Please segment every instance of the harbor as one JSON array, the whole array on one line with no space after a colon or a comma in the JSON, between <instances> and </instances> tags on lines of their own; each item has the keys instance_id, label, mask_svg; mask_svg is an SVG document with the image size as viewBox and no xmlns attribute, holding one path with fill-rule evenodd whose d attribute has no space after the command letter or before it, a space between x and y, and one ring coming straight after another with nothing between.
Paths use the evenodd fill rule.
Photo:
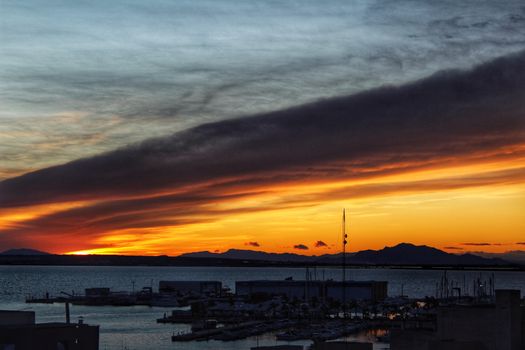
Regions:
<instances>
[{"instance_id":1,"label":"harbor","mask_svg":"<svg viewBox=\"0 0 525 350\"><path fill-rule=\"evenodd\" d=\"M1 1L0 118L0 350L525 350L525 0L399 1L152 0L148 1L6 1Z\"/></svg>"},{"instance_id":2,"label":"harbor","mask_svg":"<svg viewBox=\"0 0 525 350\"><path fill-rule=\"evenodd\" d=\"M447 272L442 272L440 278L436 280L433 295L422 298L412 298L404 295L403 287L397 296L388 296L388 283L384 281L342 281L308 279L299 281L294 279L237 281L233 291L219 281L209 280L190 281L172 280L160 280L156 290L146 287L135 292L114 292L108 287L87 287L83 293L63 294L59 297L27 298L26 303L48 305L55 303L87 307L115 307L115 312L126 307L146 307L154 310L158 308L152 300L171 300L174 306L160 307L166 310L150 321L164 327L187 325L183 330L172 331L169 339L171 343L216 342L233 343L261 337L273 337L275 344L301 342L316 344L343 340L353 336L368 334L369 343L381 344L392 349L404 349L406 334L424 334L431 341L428 331L438 329L438 324L443 323L443 310L454 310L457 319L468 318L461 316L461 310L483 310L490 312L491 308L511 298L513 307L523 310L520 293L507 297L504 290L497 290L493 272L473 279L459 279Z\"/></svg>"}]
</instances>

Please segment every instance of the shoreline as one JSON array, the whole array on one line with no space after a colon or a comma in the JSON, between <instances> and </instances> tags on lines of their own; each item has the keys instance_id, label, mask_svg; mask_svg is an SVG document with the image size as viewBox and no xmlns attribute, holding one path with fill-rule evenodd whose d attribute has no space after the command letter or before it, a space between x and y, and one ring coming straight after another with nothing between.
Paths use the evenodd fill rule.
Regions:
<instances>
[{"instance_id":1,"label":"shoreline","mask_svg":"<svg viewBox=\"0 0 525 350\"><path fill-rule=\"evenodd\" d=\"M286 262L247 260L194 258L183 258L163 256L159 257L139 256L119 256L97 255L82 256L64 255L44 255L40 256L0 256L0 266L77 266L96 267L100 266L115 267L221 267L228 268L239 267L262 268L321 268L340 269L341 265L324 263ZM480 271L498 271L521 272L525 271L525 266L519 265L452 265L434 264L430 265L414 264L348 264L346 269L381 269L404 270L436 270L440 271L447 270Z\"/></svg>"}]
</instances>

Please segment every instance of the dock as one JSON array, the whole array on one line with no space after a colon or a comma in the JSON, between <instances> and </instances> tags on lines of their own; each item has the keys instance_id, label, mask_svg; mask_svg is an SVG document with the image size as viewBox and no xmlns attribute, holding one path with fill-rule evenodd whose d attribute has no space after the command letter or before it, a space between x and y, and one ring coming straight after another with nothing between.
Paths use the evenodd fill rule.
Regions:
<instances>
[{"instance_id":1,"label":"dock","mask_svg":"<svg viewBox=\"0 0 525 350\"><path fill-rule=\"evenodd\" d=\"M282 320L278 321L251 321L240 323L235 325L225 326L217 328L198 331L175 335L172 336L172 342L198 341L207 340L214 339L212 340L230 341L237 340L270 332L286 329L294 325L294 322L287 320Z\"/></svg>"}]
</instances>

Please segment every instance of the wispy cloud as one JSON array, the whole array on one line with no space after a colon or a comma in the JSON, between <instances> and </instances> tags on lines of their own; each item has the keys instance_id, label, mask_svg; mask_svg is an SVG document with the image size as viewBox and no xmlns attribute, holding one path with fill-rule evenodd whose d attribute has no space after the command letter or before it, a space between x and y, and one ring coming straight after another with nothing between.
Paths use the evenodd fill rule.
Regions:
<instances>
[{"instance_id":1,"label":"wispy cloud","mask_svg":"<svg viewBox=\"0 0 525 350\"><path fill-rule=\"evenodd\" d=\"M522 113L525 107L525 52L499 59L469 71L448 71L402 86L381 88L265 114L206 124L166 137L152 139L113 151L36 171L0 182L0 208L28 207L53 203L84 202L83 206L56 212L21 222L14 227L0 231L4 245L20 240L83 236L98 237L112 230L169 226L210 221L227 214L310 205L322 199L345 198L402 192L438 190L524 181L525 170L520 168L460 176L446 176L439 179L357 185L289 197L273 193L274 201L236 208L216 208L213 204L249 198L267 192L272 194L272 186L291 183L356 179L406 172L450 163L450 159L492 159L522 154L525 141L525 120Z\"/></svg>"},{"instance_id":2,"label":"wispy cloud","mask_svg":"<svg viewBox=\"0 0 525 350\"><path fill-rule=\"evenodd\" d=\"M192 185L224 182L233 177L241 181L264 182L288 181L306 177L313 178L348 177L392 172L434 163L447 158L492 152L525 142L525 121L521 113L525 72L525 53L493 61L470 72L446 72L400 87L384 88L262 115L207 124L163 138L153 139L108 153L41 170L0 182L0 206L5 207L73 200L96 200L110 196L135 196Z\"/></svg>"},{"instance_id":3,"label":"wispy cloud","mask_svg":"<svg viewBox=\"0 0 525 350\"><path fill-rule=\"evenodd\" d=\"M468 242L466 243L462 243L462 245L469 246L490 246L494 244L483 242Z\"/></svg>"},{"instance_id":4,"label":"wispy cloud","mask_svg":"<svg viewBox=\"0 0 525 350\"><path fill-rule=\"evenodd\" d=\"M441 69L464 68L522 48L525 31L521 1L503 0L498 2L470 0L452 2L414 1L402 0L388 3L332 1L328 2L246 2L241 5L236 1L224 0L202 2L153 0L140 4L120 0L66 3L30 1L2 3L2 58L0 62L0 152L10 168L26 171L108 151L129 143L186 129L206 122L270 111L329 97L344 95L387 84L398 84L420 78ZM57 126L55 116L70 111L82 111L86 117L78 122L71 120ZM2 132L13 134L20 130L34 131L32 138L3 139Z\"/></svg>"},{"instance_id":5,"label":"wispy cloud","mask_svg":"<svg viewBox=\"0 0 525 350\"><path fill-rule=\"evenodd\" d=\"M250 241L252 242L246 242L245 245L248 246L256 247L260 247L260 244L259 243L255 241Z\"/></svg>"}]
</instances>

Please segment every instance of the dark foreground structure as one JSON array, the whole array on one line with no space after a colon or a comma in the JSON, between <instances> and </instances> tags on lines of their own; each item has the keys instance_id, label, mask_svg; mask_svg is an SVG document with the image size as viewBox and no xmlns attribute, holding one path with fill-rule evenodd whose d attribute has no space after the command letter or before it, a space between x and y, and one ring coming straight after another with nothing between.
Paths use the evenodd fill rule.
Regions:
<instances>
[{"instance_id":1,"label":"dark foreground structure","mask_svg":"<svg viewBox=\"0 0 525 350\"><path fill-rule=\"evenodd\" d=\"M459 304L437 307L435 320L408 323L401 329L391 329L391 350L525 350L525 306L521 305L520 290L496 290L496 298L494 304L475 304L463 305Z\"/></svg>"},{"instance_id":2,"label":"dark foreground structure","mask_svg":"<svg viewBox=\"0 0 525 350\"><path fill-rule=\"evenodd\" d=\"M0 349L17 350L99 350L99 327L84 324L58 323L35 323L35 313L31 311L8 311L0 310Z\"/></svg>"}]
</instances>

